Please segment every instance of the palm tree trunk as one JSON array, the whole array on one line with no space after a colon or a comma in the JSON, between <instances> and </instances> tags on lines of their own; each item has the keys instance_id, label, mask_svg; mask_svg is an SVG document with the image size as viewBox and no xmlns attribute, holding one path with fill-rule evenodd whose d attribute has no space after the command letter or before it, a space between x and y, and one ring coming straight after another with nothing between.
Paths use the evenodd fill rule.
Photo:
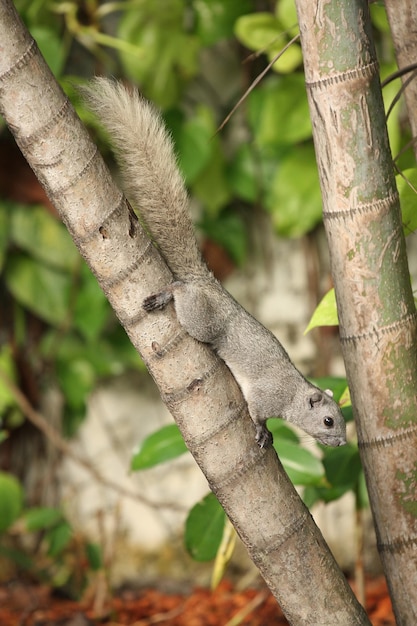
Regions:
<instances>
[{"instance_id":1,"label":"palm tree trunk","mask_svg":"<svg viewBox=\"0 0 417 626\"><path fill-rule=\"evenodd\" d=\"M323 212L329 246L339 314L341 341L352 398L360 448L377 535L378 546L391 593L398 625L417 625L417 495L417 319L409 276L399 203L385 123L385 119L367 0L323 2L319 0L297 0L307 84L324 205Z\"/></svg>"}]
</instances>

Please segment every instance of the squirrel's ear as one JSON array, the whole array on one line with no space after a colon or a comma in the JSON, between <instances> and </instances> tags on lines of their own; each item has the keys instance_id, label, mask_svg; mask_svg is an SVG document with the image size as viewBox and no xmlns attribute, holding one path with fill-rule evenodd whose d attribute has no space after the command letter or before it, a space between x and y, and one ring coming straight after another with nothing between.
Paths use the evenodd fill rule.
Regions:
<instances>
[{"instance_id":1,"label":"squirrel's ear","mask_svg":"<svg viewBox=\"0 0 417 626\"><path fill-rule=\"evenodd\" d=\"M310 396L309 401L310 407L313 408L315 404L317 404L321 402L322 400L322 394L318 391L316 391Z\"/></svg>"},{"instance_id":2,"label":"squirrel's ear","mask_svg":"<svg viewBox=\"0 0 417 626\"><path fill-rule=\"evenodd\" d=\"M333 394L332 390L328 389L326 389L325 392L330 398L333 398Z\"/></svg>"}]
</instances>

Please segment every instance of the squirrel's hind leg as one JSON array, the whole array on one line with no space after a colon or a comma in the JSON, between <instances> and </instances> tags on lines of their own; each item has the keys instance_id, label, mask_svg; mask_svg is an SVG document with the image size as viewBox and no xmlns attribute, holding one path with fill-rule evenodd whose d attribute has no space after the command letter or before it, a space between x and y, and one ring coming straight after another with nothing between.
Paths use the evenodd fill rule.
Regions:
<instances>
[{"instance_id":1,"label":"squirrel's hind leg","mask_svg":"<svg viewBox=\"0 0 417 626\"><path fill-rule=\"evenodd\" d=\"M260 448L267 448L273 445L273 438L271 432L267 428L264 423L256 425L256 434L255 439Z\"/></svg>"},{"instance_id":2,"label":"squirrel's hind leg","mask_svg":"<svg viewBox=\"0 0 417 626\"><path fill-rule=\"evenodd\" d=\"M148 312L163 309L174 297L174 288L181 283L174 282L158 293L152 294L144 299L142 303L142 308Z\"/></svg>"}]
</instances>

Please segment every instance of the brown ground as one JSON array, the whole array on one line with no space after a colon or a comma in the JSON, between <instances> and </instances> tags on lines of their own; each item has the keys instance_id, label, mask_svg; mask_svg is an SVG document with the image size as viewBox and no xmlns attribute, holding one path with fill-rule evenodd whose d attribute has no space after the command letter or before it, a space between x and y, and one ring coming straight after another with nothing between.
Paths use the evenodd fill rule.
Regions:
<instances>
[{"instance_id":1,"label":"brown ground","mask_svg":"<svg viewBox=\"0 0 417 626\"><path fill-rule=\"evenodd\" d=\"M253 589L240 592L233 589L232 584L224 581L214 592L197 587L191 595L167 594L154 589L148 589L136 592L124 592L103 603L100 612L85 603L71 601L55 597L47 587L31 586L16 582L0 587L0 626L145 626L156 624L175 626L280 626L288 625L272 596L265 590ZM396 626L384 578L367 582L366 590L367 599L366 607L373 626Z\"/></svg>"}]
</instances>

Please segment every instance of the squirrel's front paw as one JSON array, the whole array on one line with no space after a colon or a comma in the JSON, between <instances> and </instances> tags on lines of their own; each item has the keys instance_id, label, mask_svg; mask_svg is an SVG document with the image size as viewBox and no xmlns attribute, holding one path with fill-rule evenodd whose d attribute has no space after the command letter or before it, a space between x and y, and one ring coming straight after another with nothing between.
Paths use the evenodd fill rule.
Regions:
<instances>
[{"instance_id":1,"label":"squirrel's front paw","mask_svg":"<svg viewBox=\"0 0 417 626\"><path fill-rule=\"evenodd\" d=\"M142 304L142 308L148 312L164 308L169 302L169 301L173 299L173 295L171 290L165 290L158 293L150 295L144 299Z\"/></svg>"},{"instance_id":2,"label":"squirrel's front paw","mask_svg":"<svg viewBox=\"0 0 417 626\"><path fill-rule=\"evenodd\" d=\"M255 438L260 448L267 448L272 446L273 440L272 434L270 432L264 424L256 426L256 436Z\"/></svg>"}]
</instances>

